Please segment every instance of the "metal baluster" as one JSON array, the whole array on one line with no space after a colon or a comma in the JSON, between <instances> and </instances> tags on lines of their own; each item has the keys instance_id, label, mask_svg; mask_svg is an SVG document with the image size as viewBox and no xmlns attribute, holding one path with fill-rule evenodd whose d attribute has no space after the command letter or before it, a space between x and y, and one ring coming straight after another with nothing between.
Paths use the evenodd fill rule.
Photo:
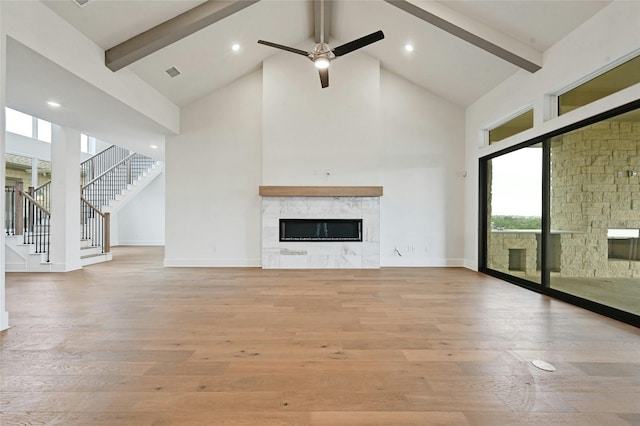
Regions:
<instances>
[{"instance_id":1,"label":"metal baluster","mask_svg":"<svg viewBox=\"0 0 640 426\"><path fill-rule=\"evenodd\" d=\"M50 262L50 215L48 215L46 221L47 223L46 228L46 232L45 236L46 240L46 263Z\"/></svg>"},{"instance_id":2,"label":"metal baluster","mask_svg":"<svg viewBox=\"0 0 640 426\"><path fill-rule=\"evenodd\" d=\"M29 200L25 199L25 201L23 205L23 211L25 222L23 230L23 244L28 244L28 236L29 226L28 228L29 220Z\"/></svg>"}]
</instances>

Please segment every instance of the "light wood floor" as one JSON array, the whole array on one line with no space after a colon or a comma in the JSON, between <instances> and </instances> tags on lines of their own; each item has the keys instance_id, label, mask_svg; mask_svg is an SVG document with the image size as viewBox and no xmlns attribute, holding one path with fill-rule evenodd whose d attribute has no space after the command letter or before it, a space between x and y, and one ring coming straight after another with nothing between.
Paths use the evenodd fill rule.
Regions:
<instances>
[{"instance_id":1,"label":"light wood floor","mask_svg":"<svg viewBox=\"0 0 640 426\"><path fill-rule=\"evenodd\" d=\"M13 327L2 333L1 424L110 425L552 425L640 425L640 330L468 270L453 268L306 271L246 269L183 269L162 267L162 248L116 248L113 262L63 274L7 274L7 307ZM553 373L536 369L530 361L543 359L558 367Z\"/></svg>"}]
</instances>

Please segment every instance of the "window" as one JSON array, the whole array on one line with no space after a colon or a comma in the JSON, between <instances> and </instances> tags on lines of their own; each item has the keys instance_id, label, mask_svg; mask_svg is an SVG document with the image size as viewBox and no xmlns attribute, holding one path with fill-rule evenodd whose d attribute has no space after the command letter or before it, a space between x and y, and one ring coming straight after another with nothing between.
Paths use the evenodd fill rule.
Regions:
<instances>
[{"instance_id":1,"label":"window","mask_svg":"<svg viewBox=\"0 0 640 426\"><path fill-rule=\"evenodd\" d=\"M6 116L6 131L28 137L33 137L33 119L30 115L8 108L5 108Z\"/></svg>"},{"instance_id":2,"label":"window","mask_svg":"<svg viewBox=\"0 0 640 426\"><path fill-rule=\"evenodd\" d=\"M41 141L51 143L52 137L52 126L50 122L41 119L37 119L37 139Z\"/></svg>"},{"instance_id":3,"label":"window","mask_svg":"<svg viewBox=\"0 0 640 426\"><path fill-rule=\"evenodd\" d=\"M494 128L489 130L489 143L492 144L499 141L533 127L533 108L527 111Z\"/></svg>"},{"instance_id":4,"label":"window","mask_svg":"<svg viewBox=\"0 0 640 426\"><path fill-rule=\"evenodd\" d=\"M638 83L640 83L640 55L576 87L558 96L558 115L561 115L605 97Z\"/></svg>"},{"instance_id":5,"label":"window","mask_svg":"<svg viewBox=\"0 0 640 426\"><path fill-rule=\"evenodd\" d=\"M33 117L33 116L12 109L7 107L5 110L6 112L6 131L28 137L37 139L44 142L51 143L52 137L52 124L45 120Z\"/></svg>"},{"instance_id":6,"label":"window","mask_svg":"<svg viewBox=\"0 0 640 426\"><path fill-rule=\"evenodd\" d=\"M80 136L81 148L81 152L85 153L89 153L89 148L88 137L86 134L82 134L82 132Z\"/></svg>"}]
</instances>

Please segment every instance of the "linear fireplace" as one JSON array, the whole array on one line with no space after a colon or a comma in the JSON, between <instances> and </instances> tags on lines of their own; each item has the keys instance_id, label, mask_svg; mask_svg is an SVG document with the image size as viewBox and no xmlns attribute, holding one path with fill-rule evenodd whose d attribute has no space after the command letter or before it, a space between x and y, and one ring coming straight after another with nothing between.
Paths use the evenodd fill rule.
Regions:
<instances>
[{"instance_id":1,"label":"linear fireplace","mask_svg":"<svg viewBox=\"0 0 640 426\"><path fill-rule=\"evenodd\" d=\"M266 269L316 269L353 268L380 268L380 198L382 194L382 187L278 186L261 187L259 189L262 199L262 266Z\"/></svg>"},{"instance_id":2,"label":"linear fireplace","mask_svg":"<svg viewBox=\"0 0 640 426\"><path fill-rule=\"evenodd\" d=\"M279 221L279 242L296 241L318 241L322 242L351 241L362 242L362 219L281 219Z\"/></svg>"}]
</instances>

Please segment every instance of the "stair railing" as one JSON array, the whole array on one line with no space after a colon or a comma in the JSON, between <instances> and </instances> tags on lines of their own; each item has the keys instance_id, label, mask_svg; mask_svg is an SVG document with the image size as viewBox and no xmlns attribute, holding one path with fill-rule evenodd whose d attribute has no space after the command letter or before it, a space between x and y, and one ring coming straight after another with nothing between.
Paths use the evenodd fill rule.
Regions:
<instances>
[{"instance_id":1,"label":"stair railing","mask_svg":"<svg viewBox=\"0 0 640 426\"><path fill-rule=\"evenodd\" d=\"M130 150L113 145L112 146L104 150L81 163L81 184L84 185L93 180L98 176L101 175L115 164L120 162L125 158L130 155Z\"/></svg>"},{"instance_id":2,"label":"stair railing","mask_svg":"<svg viewBox=\"0 0 640 426\"><path fill-rule=\"evenodd\" d=\"M90 241L90 246L101 247L104 254L110 252L110 214L101 210L119 196L144 173L148 171L156 162L155 159L117 147L111 147L83 163L82 176L83 184L81 188L81 226L82 238Z\"/></svg>"},{"instance_id":3,"label":"stair railing","mask_svg":"<svg viewBox=\"0 0 640 426\"><path fill-rule=\"evenodd\" d=\"M129 155L108 167L92 179L87 181L82 187L82 196L90 203L100 209L123 193L126 188L131 184L152 166L157 161L152 158L136 153L130 153Z\"/></svg>"},{"instance_id":4,"label":"stair railing","mask_svg":"<svg viewBox=\"0 0 640 426\"><path fill-rule=\"evenodd\" d=\"M50 211L43 206L35 199L30 195L21 191L21 193L24 198L24 211L25 225L23 235L23 240L24 244L32 244L35 248L35 253L45 254L46 258L46 262L50 262L50 234L51 216Z\"/></svg>"},{"instance_id":5,"label":"stair railing","mask_svg":"<svg viewBox=\"0 0 640 426\"><path fill-rule=\"evenodd\" d=\"M81 227L82 238L90 241L91 246L101 247L103 253L110 253L110 214L101 211L100 207L105 206L156 163L155 159L138 154L117 146L112 146L81 164L82 189L81 194ZM41 186L24 191L22 182L12 186L5 186L5 235L23 235L23 243L35 246L35 253L46 254L46 262L50 262L50 234L51 216L50 212L51 194L51 181Z\"/></svg>"},{"instance_id":6,"label":"stair railing","mask_svg":"<svg viewBox=\"0 0 640 426\"><path fill-rule=\"evenodd\" d=\"M106 212L102 212L95 206L81 196L81 238L84 240L89 240L91 246L101 248L102 253L110 253L110 213Z\"/></svg>"},{"instance_id":7,"label":"stair railing","mask_svg":"<svg viewBox=\"0 0 640 426\"><path fill-rule=\"evenodd\" d=\"M7 236L18 235L22 235L24 223L23 216L21 215L22 211L22 197L18 196L19 192L22 188L22 183L17 183L13 186L5 186L5 232Z\"/></svg>"},{"instance_id":8,"label":"stair railing","mask_svg":"<svg viewBox=\"0 0 640 426\"><path fill-rule=\"evenodd\" d=\"M22 187L22 183L18 183L13 187L5 187L5 199L6 203L5 214L5 230L7 235L22 235L24 244L33 245L36 253L45 255L46 262L50 262L50 232L51 216L50 211L31 195L23 191Z\"/></svg>"},{"instance_id":9,"label":"stair railing","mask_svg":"<svg viewBox=\"0 0 640 426\"><path fill-rule=\"evenodd\" d=\"M50 198L51 190L51 181L50 181L36 188L30 187L29 190L29 194L35 199L44 207L50 211L50 207L51 197Z\"/></svg>"}]
</instances>

